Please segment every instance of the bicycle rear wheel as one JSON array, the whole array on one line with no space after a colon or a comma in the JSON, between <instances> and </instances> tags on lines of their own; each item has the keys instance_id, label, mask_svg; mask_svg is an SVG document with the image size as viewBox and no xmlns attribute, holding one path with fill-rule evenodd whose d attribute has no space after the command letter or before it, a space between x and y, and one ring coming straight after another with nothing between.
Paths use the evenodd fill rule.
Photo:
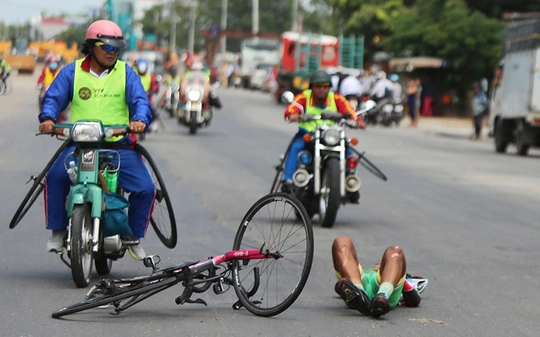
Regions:
<instances>
[{"instance_id":1,"label":"bicycle rear wheel","mask_svg":"<svg viewBox=\"0 0 540 337\"><path fill-rule=\"evenodd\" d=\"M276 315L284 311L297 299L306 283L312 265L314 244L311 220L304 207L295 197L285 193L278 192L269 194L258 200L247 212L237 232L233 246L233 250L260 249L277 252L281 255L278 259L271 258L256 260L238 260L233 269L234 288L241 303L247 310L256 315L267 317ZM235 304L234 308L239 309Z\"/></svg>"},{"instance_id":2,"label":"bicycle rear wheel","mask_svg":"<svg viewBox=\"0 0 540 337\"><path fill-rule=\"evenodd\" d=\"M92 287L85 297L84 301L68 306L64 307L53 312L51 317L56 318L105 305L115 304L116 311L121 311L141 301L178 283L177 276L165 276L152 283L147 283L147 280L124 280L114 281L104 280ZM119 310L120 302L131 298L130 303Z\"/></svg>"},{"instance_id":3,"label":"bicycle rear wheel","mask_svg":"<svg viewBox=\"0 0 540 337\"><path fill-rule=\"evenodd\" d=\"M150 220L152 226L161 242L167 247L173 249L177 243L177 233L176 222L170 198L163 179L154 161L147 150L141 144L136 144L135 150L143 156L143 159L155 183L157 192L151 219Z\"/></svg>"}]
</instances>

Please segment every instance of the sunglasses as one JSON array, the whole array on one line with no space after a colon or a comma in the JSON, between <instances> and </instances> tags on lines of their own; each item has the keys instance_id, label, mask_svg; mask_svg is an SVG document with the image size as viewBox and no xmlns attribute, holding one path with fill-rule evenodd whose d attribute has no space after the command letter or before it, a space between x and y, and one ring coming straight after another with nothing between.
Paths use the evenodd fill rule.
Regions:
<instances>
[{"instance_id":1,"label":"sunglasses","mask_svg":"<svg viewBox=\"0 0 540 337\"><path fill-rule=\"evenodd\" d=\"M100 47L103 51L108 52L112 52L117 53L121 50L120 49L119 47L115 47L111 45L105 44L102 42L98 42L94 44L96 45L94 46Z\"/></svg>"},{"instance_id":2,"label":"sunglasses","mask_svg":"<svg viewBox=\"0 0 540 337\"><path fill-rule=\"evenodd\" d=\"M325 88L323 89L329 88L332 86L329 84L313 84L313 87L316 88L320 89Z\"/></svg>"}]
</instances>

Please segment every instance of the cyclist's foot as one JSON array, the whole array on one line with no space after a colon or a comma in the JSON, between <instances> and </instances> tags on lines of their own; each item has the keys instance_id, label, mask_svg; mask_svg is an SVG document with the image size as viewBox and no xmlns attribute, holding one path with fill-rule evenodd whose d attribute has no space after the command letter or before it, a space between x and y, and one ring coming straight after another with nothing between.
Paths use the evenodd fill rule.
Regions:
<instances>
[{"instance_id":1,"label":"cyclist's foot","mask_svg":"<svg viewBox=\"0 0 540 337\"><path fill-rule=\"evenodd\" d=\"M64 249L64 239L67 233L67 232L66 228L62 230L52 230L52 235L49 239L46 246L47 252L62 252Z\"/></svg>"},{"instance_id":2,"label":"cyclist's foot","mask_svg":"<svg viewBox=\"0 0 540 337\"><path fill-rule=\"evenodd\" d=\"M380 293L379 293L377 294L376 294L372 301L371 306L371 313L372 317L377 318L389 312L390 308L390 306L388 300L384 294Z\"/></svg>"},{"instance_id":3,"label":"cyclist's foot","mask_svg":"<svg viewBox=\"0 0 540 337\"><path fill-rule=\"evenodd\" d=\"M129 246L128 249L130 254L134 259L139 261L146 257L146 254L140 242L138 244Z\"/></svg>"},{"instance_id":4,"label":"cyclist's foot","mask_svg":"<svg viewBox=\"0 0 540 337\"><path fill-rule=\"evenodd\" d=\"M345 302L348 307L356 309L364 315L369 315L371 314L369 298L363 289L357 288L349 279L343 278L337 282L335 286L335 290L342 298Z\"/></svg>"}]
</instances>

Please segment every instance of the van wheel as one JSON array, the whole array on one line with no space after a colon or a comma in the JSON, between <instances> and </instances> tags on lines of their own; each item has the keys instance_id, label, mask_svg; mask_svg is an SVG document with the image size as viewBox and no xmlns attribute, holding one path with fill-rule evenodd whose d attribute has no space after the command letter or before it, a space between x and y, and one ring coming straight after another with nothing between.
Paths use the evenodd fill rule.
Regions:
<instances>
[{"instance_id":1,"label":"van wheel","mask_svg":"<svg viewBox=\"0 0 540 337\"><path fill-rule=\"evenodd\" d=\"M523 120L519 119L516 123L514 130L515 136L515 142L517 150L517 154L523 156L527 156L530 146L530 144L526 143L525 140L525 126Z\"/></svg>"},{"instance_id":2,"label":"van wheel","mask_svg":"<svg viewBox=\"0 0 540 337\"><path fill-rule=\"evenodd\" d=\"M504 136L503 127L503 123L501 119L498 119L495 124L494 137L495 144L495 148L496 152L501 153L505 153L507 149L508 143Z\"/></svg>"}]
</instances>

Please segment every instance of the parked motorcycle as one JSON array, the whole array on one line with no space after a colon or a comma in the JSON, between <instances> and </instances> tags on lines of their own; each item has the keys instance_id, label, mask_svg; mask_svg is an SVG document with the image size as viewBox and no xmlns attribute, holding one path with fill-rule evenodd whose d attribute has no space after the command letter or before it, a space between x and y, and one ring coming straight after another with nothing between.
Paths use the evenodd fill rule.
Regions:
<instances>
[{"instance_id":1,"label":"parked motorcycle","mask_svg":"<svg viewBox=\"0 0 540 337\"><path fill-rule=\"evenodd\" d=\"M32 177L33 185L16 212L10 224L10 228L14 228L22 219L44 188L44 181L46 173L61 152L69 145L75 145L74 152L66 157L64 165L72 183L66 204L68 220L67 235L65 246L69 260L64 258L64 251L59 253L62 260L71 270L73 280L77 287L86 287L89 283L93 263L99 275L109 275L113 261L123 257L129 246L139 244L139 239L130 238L131 230L128 225L126 209L129 204L118 181L118 174L121 164L119 152L113 148L107 148L105 138L126 135L129 131L128 127L118 125L104 126L98 121L79 121L73 124L56 124L51 134L67 139L46 166L38 177ZM166 247L175 248L177 240L176 223L170 199L160 174L148 153L140 144L135 144L135 149L144 159L156 185L156 196L150 222L160 240Z\"/></svg>"},{"instance_id":2,"label":"parked motorcycle","mask_svg":"<svg viewBox=\"0 0 540 337\"><path fill-rule=\"evenodd\" d=\"M306 144L305 149L298 154L298 166L293 176L292 193L302 202L311 216L318 214L323 227L332 227L335 222L338 210L341 204L354 203L358 204L360 200L360 192L361 180L356 169L359 163L382 180L387 180L386 176L361 153L352 147L358 143L357 138L348 138L345 131L346 127L357 128L356 121L344 119L342 114L325 110L321 115L300 114L300 121L306 121L318 119L324 121L315 131L304 136ZM277 173L271 188L271 192L277 192L282 184L284 167L286 156L293 141L282 156L280 162L276 167ZM363 109L359 110L360 115L373 108L376 102L368 101ZM294 96L292 92L285 92L282 97L284 101L293 102Z\"/></svg>"},{"instance_id":3,"label":"parked motorcycle","mask_svg":"<svg viewBox=\"0 0 540 337\"><path fill-rule=\"evenodd\" d=\"M210 90L206 90L204 83L191 83L187 85L184 91L184 99L185 105L178 110L178 122L188 127L190 134L196 134L199 128L208 127L213 117L215 108L220 108L220 106L216 106L215 101L219 100L215 91L219 87L220 83L216 82L212 85Z\"/></svg>"}]
</instances>

